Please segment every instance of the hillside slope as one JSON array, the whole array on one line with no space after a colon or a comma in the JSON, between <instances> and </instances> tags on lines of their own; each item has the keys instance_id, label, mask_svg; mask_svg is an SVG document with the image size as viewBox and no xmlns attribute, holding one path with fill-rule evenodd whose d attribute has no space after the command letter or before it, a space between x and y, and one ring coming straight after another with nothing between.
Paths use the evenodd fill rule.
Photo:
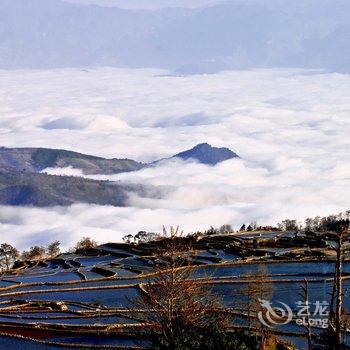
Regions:
<instances>
[{"instance_id":1,"label":"hillside slope","mask_svg":"<svg viewBox=\"0 0 350 350\"><path fill-rule=\"evenodd\" d=\"M10 169L14 171L39 172L46 168L50 168L59 167L59 168L70 167L81 169L85 175L98 174L114 174L124 172L139 170L144 166L143 164L129 159L107 159L65 150L41 148L0 148L0 169Z\"/></svg>"},{"instance_id":2,"label":"hillside slope","mask_svg":"<svg viewBox=\"0 0 350 350\"><path fill-rule=\"evenodd\" d=\"M18 173L8 172L0 170L0 205L25 206L43 207L58 206L65 206L77 203L85 203L101 205L108 205L120 207L128 206L129 193L134 193L141 197L150 198L161 198L163 191L151 186L139 185L93 180L80 177L62 176L56 176L44 174L24 173Z\"/></svg>"},{"instance_id":3,"label":"hillside slope","mask_svg":"<svg viewBox=\"0 0 350 350\"><path fill-rule=\"evenodd\" d=\"M105 175L126 172L137 171L149 166L157 166L160 161L149 164L144 164L128 159L107 159L65 150L38 148L9 148L1 147L0 152L0 204L19 206L36 206L40 207L61 205L62 206L70 205L74 203L88 203L101 205L128 206L129 193L134 193L141 197L154 198L162 198L166 190L156 186L138 185L119 182L114 182L88 179L82 176L56 176L44 172L46 168L65 168L70 167L81 170L86 175L101 174ZM239 156L227 148L218 148L204 143L166 159L180 158L184 160L194 160L207 165L214 165L225 160L236 158Z\"/></svg>"}]
</instances>

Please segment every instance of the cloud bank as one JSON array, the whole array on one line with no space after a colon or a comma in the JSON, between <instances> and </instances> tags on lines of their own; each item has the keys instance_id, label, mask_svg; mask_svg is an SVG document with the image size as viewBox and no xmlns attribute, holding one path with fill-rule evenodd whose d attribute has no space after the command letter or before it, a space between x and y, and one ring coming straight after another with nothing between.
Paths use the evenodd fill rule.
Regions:
<instances>
[{"instance_id":1,"label":"cloud bank","mask_svg":"<svg viewBox=\"0 0 350 350\"><path fill-rule=\"evenodd\" d=\"M170 156L202 142L228 147L238 153L241 158L224 162L214 167L179 161L164 162L159 167L115 176L94 176L94 178L146 184L164 188L163 199L146 199L129 195L130 208L121 208L75 205L71 207L46 209L2 207L0 211L0 241L12 241L23 249L34 242L47 242L51 237L61 239L66 247L82 236L89 235L101 242L120 240L123 235L141 230L160 230L162 225L181 225L187 232L229 222L237 228L244 222L255 220L262 224L271 224L290 216L302 220L308 216L325 215L349 208L350 161L349 151L350 75L328 74L319 71L275 70L231 71L218 74L181 77L168 76L166 71L152 70L128 70L103 68L90 70L71 69L50 71L0 71L0 144L7 147L34 146L63 148L106 157L126 157L141 161L151 161ZM81 176L79 169L46 169L51 173Z\"/></svg>"}]
</instances>

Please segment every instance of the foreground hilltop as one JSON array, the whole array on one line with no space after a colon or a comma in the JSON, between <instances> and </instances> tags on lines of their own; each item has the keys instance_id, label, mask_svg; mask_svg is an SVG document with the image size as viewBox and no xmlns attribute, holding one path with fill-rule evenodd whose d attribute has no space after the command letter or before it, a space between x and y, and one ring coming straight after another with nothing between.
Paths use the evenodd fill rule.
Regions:
<instances>
[{"instance_id":1,"label":"foreground hilltop","mask_svg":"<svg viewBox=\"0 0 350 350\"><path fill-rule=\"evenodd\" d=\"M74 253L67 253L52 257L16 262L13 269L4 271L0 281L0 346L30 349L53 349L58 345L67 349L79 348L142 349L148 348L145 327L138 317L139 304L135 303L139 295L150 292L146 287L152 285L155 277L166 270L169 251L169 241L141 231L134 238L134 243L112 243L76 249ZM227 329L231 332L244 332L251 328L246 310L255 297L271 298L272 302L281 301L292 307L298 302L302 283L308 279L313 301L320 300L330 301L334 272L334 257L332 245L337 236L332 232L302 232L274 230L270 231L259 231L221 234L199 233L186 237L174 238L175 250L181 274L200 282L207 281L223 301L222 310L235 315ZM306 349L305 329L293 319L290 323L283 323L270 331L277 337L288 341L292 338L298 345L298 349ZM345 266L347 272L349 265L347 256ZM288 346L277 349L293 349ZM133 237L126 236L125 242ZM344 280L345 285L349 286L348 280ZM344 306L350 306L347 299Z\"/></svg>"}]
</instances>

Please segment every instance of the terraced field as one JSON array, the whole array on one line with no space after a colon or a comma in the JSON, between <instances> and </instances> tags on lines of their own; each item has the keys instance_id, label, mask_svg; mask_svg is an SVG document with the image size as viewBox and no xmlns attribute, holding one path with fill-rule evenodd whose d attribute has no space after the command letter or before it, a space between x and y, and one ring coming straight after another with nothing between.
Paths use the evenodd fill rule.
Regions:
<instances>
[{"instance_id":1,"label":"terraced field","mask_svg":"<svg viewBox=\"0 0 350 350\"><path fill-rule=\"evenodd\" d=\"M145 243L139 246L120 244L108 244L100 246L83 254L63 254L54 259L29 264L19 269L6 272L0 278L0 348L45 349L63 348L68 349L119 349L137 349L145 347L148 343L143 339L139 339L138 331L141 326L133 318L132 299L137 296L140 284L149 281L154 275L154 243ZM264 266L266 271L262 282L273 287L273 300L285 302L293 308L300 299L301 285L305 278L309 280L310 297L311 301L322 300L330 301L330 296L334 266L331 255L324 252L323 258L317 258L312 254L306 254L298 260L289 258L290 247L274 249L264 249L264 255L259 248L247 254L245 241L255 237L227 237L201 239L189 254L187 259L192 260L192 277L202 282L212 285L214 291L221 295L226 308L235 315L232 328L247 326L247 317L244 308L246 286L256 280L259 267ZM293 342L301 350L306 347L305 331L303 327L292 322L272 330L278 335ZM350 281L346 278L350 271L350 264L346 263L344 281L346 290L350 289ZM345 308L350 310L350 299L345 296ZM320 328L314 327L314 333L321 332ZM237 238L241 243L237 245Z\"/></svg>"}]
</instances>

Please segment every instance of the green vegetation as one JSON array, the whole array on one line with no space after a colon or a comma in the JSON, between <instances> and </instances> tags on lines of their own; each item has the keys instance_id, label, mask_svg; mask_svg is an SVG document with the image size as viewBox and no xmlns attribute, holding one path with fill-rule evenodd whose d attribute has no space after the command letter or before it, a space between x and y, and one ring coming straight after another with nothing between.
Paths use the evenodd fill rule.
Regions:
<instances>
[{"instance_id":1,"label":"green vegetation","mask_svg":"<svg viewBox=\"0 0 350 350\"><path fill-rule=\"evenodd\" d=\"M0 148L0 169L15 172L20 172L24 171L28 173L35 173L46 168L55 167L71 167L80 169L86 174L112 174L137 170L141 169L144 165L141 163L128 159L107 159L100 157L93 156L65 150L42 148L4 148Z\"/></svg>"},{"instance_id":2,"label":"green vegetation","mask_svg":"<svg viewBox=\"0 0 350 350\"><path fill-rule=\"evenodd\" d=\"M26 205L42 207L60 205L68 205L79 202L82 203L93 203L103 205L125 206L126 202L126 191L138 191L139 189L134 189L130 186L123 186L105 181L97 181L79 177L59 176L53 176L45 174L15 173L6 172L2 174L0 170L0 204L9 205Z\"/></svg>"}]
</instances>

